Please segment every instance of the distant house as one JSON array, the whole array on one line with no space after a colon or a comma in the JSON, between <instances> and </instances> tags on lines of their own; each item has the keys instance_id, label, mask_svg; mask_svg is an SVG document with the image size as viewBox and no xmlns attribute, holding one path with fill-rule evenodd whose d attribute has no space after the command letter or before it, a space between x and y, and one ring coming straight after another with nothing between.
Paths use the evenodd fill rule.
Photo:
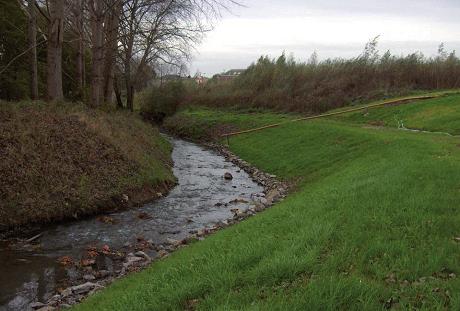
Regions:
<instances>
[{"instance_id":1,"label":"distant house","mask_svg":"<svg viewBox=\"0 0 460 311\"><path fill-rule=\"evenodd\" d=\"M194 79L196 83L197 84L201 86L201 85L205 85L209 79L205 77L200 75L201 76L196 76Z\"/></svg>"},{"instance_id":2,"label":"distant house","mask_svg":"<svg viewBox=\"0 0 460 311\"><path fill-rule=\"evenodd\" d=\"M246 69L233 69L224 73L216 75L217 80L220 81L230 81L237 77L246 71L244 70Z\"/></svg>"}]
</instances>

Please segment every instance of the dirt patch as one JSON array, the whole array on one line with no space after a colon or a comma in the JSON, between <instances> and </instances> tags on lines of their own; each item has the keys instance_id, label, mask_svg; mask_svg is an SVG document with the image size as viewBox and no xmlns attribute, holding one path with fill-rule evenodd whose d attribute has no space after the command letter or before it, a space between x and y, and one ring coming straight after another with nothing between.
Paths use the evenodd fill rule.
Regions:
<instances>
[{"instance_id":1,"label":"dirt patch","mask_svg":"<svg viewBox=\"0 0 460 311\"><path fill-rule=\"evenodd\" d=\"M31 105L18 106L2 103L0 109L0 196L0 231L14 227L37 223L43 223L97 213L109 210L129 207L157 197L157 192L162 192L173 183L172 178L157 183L142 181L143 163L134 160L113 142L119 136L115 128L101 136L91 128L89 120L98 121L93 123L104 123L100 117L91 116L91 112L81 111L77 114L63 111L59 109L37 108ZM137 132L143 130L132 126L132 133L138 135L150 135ZM169 157L166 153L162 155L163 159Z\"/></svg>"}]
</instances>

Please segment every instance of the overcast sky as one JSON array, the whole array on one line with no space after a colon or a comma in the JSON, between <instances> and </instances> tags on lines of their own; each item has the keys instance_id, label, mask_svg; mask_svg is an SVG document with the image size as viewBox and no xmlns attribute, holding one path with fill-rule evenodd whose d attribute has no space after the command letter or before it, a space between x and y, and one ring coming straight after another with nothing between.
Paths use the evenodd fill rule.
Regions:
<instances>
[{"instance_id":1,"label":"overcast sky","mask_svg":"<svg viewBox=\"0 0 460 311\"><path fill-rule=\"evenodd\" d=\"M231 14L227 13L217 22L214 30L210 32L195 52L191 66L192 75L198 70L208 76L230 69L245 68L261 55L278 56L284 51L288 54L293 53L296 59L305 60L316 50L320 59L332 57L351 57L359 54L368 40L378 35L381 36L379 49L383 51L390 49L393 54L404 54L420 51L429 56L436 54L438 45L443 41L449 50L460 50L460 0L305 0L243 0L244 7L234 7Z\"/></svg>"}]
</instances>

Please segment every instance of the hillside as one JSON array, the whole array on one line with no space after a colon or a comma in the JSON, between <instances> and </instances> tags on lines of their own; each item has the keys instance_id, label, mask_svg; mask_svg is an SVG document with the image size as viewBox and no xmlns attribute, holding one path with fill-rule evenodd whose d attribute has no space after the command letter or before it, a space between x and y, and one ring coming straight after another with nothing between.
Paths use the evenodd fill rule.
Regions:
<instances>
[{"instance_id":1,"label":"hillside","mask_svg":"<svg viewBox=\"0 0 460 311\"><path fill-rule=\"evenodd\" d=\"M460 150L457 138L437 134L408 132L388 127L377 127L350 120L346 118L293 123L274 128L230 138L230 149L260 169L297 183L297 190L284 201L258 215L177 252L155 264L145 271L122 280L90 298L75 310L212 310L375 310L396 308L433 310L442 309L458 310L460 306L460 285L458 259L460 232L459 193ZM200 124L212 123L242 129L264 124L268 117L273 122L273 115L194 108L182 112L169 122L169 130L180 119L180 132L184 135L189 124L193 134L199 132ZM444 100L460 104L460 95L407 104L407 119L414 115L418 109L442 110ZM425 119L417 118L419 126L429 130L436 122L436 113ZM404 109L389 107L369 111L369 116L382 115L393 109ZM451 122L453 131L460 130Z\"/></svg>"},{"instance_id":2,"label":"hillside","mask_svg":"<svg viewBox=\"0 0 460 311\"><path fill-rule=\"evenodd\" d=\"M170 146L160 135L158 131L132 114L124 112L106 112L89 109L82 105L66 104L20 103L0 103L0 199L0 229L6 229L18 226L74 218L135 205L157 197L157 193L166 191L175 181L171 171Z\"/></svg>"},{"instance_id":3,"label":"hillside","mask_svg":"<svg viewBox=\"0 0 460 311\"><path fill-rule=\"evenodd\" d=\"M450 96L445 96L439 99L432 99L417 103L416 105L398 105L372 110L368 114L358 113L353 113L339 116L337 119L359 124L363 124L396 128L401 127L420 130L449 133L453 135L460 135L460 122L458 117L460 114L459 95L453 94Z\"/></svg>"}]
</instances>

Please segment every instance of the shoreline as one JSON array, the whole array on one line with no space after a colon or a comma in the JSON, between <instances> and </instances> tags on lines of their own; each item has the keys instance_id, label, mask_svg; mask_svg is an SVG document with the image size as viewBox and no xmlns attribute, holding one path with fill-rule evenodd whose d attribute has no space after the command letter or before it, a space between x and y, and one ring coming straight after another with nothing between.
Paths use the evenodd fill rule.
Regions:
<instances>
[{"instance_id":1,"label":"shoreline","mask_svg":"<svg viewBox=\"0 0 460 311\"><path fill-rule=\"evenodd\" d=\"M178 183L165 181L154 186L146 185L141 188L134 188L123 191L119 194L112 197L108 200L103 201L93 204L96 206L102 206L94 211L79 214L69 217L41 222L27 224L5 229L0 228L0 241L16 240L21 241L36 235L50 227L62 224L70 223L90 218L101 217L114 212L137 208L149 203L152 203L168 194Z\"/></svg>"},{"instance_id":2,"label":"shoreline","mask_svg":"<svg viewBox=\"0 0 460 311\"><path fill-rule=\"evenodd\" d=\"M252 180L264 188L263 193L259 196L253 198L253 205L246 211L235 209L233 217L210 227L205 227L179 241L168 239L166 243L154 245L152 241L138 240L135 244L121 250L101 249L90 249L96 257L103 256L111 258L118 269L111 275L104 270L94 271L95 259L84 259L78 264L71 260L64 262L69 258L61 258L64 264L75 265L82 273L89 272L84 276L85 282L79 282L58 292L44 303L31 303L31 309L49 308L44 310L55 310L52 308L65 308L79 303L97 291L104 288L123 277L142 270L148 267L153 263L168 256L176 250L187 246L225 228L236 224L265 210L285 198L290 189L288 184L277 180L276 176L265 173L238 157L224 146L216 143L193 142L203 147L214 151L247 173ZM150 249L156 252L156 257L150 257L147 253Z\"/></svg>"}]
</instances>

